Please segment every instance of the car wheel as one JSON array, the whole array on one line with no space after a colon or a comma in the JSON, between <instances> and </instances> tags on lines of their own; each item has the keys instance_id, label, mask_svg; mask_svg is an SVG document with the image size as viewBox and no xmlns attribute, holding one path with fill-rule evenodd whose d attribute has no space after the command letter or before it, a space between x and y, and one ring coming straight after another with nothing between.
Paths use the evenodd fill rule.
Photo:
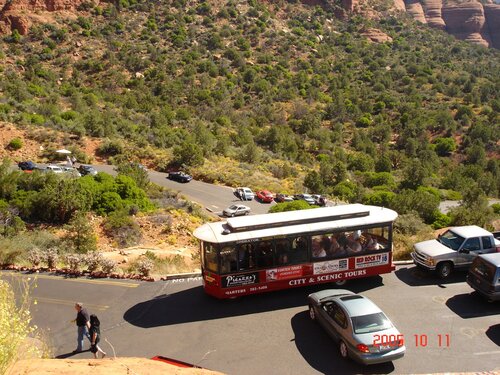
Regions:
<instances>
[{"instance_id":1,"label":"car wheel","mask_svg":"<svg viewBox=\"0 0 500 375\"><path fill-rule=\"evenodd\" d=\"M344 359L348 357L348 351L347 346L343 340L342 339L339 343L339 352L342 358L344 358Z\"/></svg>"},{"instance_id":2,"label":"car wheel","mask_svg":"<svg viewBox=\"0 0 500 375\"><path fill-rule=\"evenodd\" d=\"M347 280L343 279L345 280L339 280L334 282L335 285L338 286L344 286L347 282Z\"/></svg>"},{"instance_id":3,"label":"car wheel","mask_svg":"<svg viewBox=\"0 0 500 375\"><path fill-rule=\"evenodd\" d=\"M234 217L236 215L233 213L229 216Z\"/></svg>"},{"instance_id":4,"label":"car wheel","mask_svg":"<svg viewBox=\"0 0 500 375\"><path fill-rule=\"evenodd\" d=\"M248 211L243 214L245 215L249 215L249 212Z\"/></svg>"},{"instance_id":5,"label":"car wheel","mask_svg":"<svg viewBox=\"0 0 500 375\"><path fill-rule=\"evenodd\" d=\"M452 273L453 267L452 263L450 262L443 262L438 264L436 271L438 275L441 279L444 279L448 277Z\"/></svg>"},{"instance_id":6,"label":"car wheel","mask_svg":"<svg viewBox=\"0 0 500 375\"><path fill-rule=\"evenodd\" d=\"M316 320L316 316L315 311L312 305L309 305L309 316L312 321L315 321Z\"/></svg>"}]
</instances>

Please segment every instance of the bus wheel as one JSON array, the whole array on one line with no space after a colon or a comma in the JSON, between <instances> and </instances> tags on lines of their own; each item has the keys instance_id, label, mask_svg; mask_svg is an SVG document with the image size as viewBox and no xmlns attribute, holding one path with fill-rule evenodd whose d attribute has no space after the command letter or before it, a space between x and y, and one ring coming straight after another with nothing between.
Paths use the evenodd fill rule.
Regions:
<instances>
[{"instance_id":1,"label":"bus wheel","mask_svg":"<svg viewBox=\"0 0 500 375\"><path fill-rule=\"evenodd\" d=\"M316 316L315 311L312 305L309 305L309 316L312 321L315 321L316 320Z\"/></svg>"},{"instance_id":2,"label":"bus wheel","mask_svg":"<svg viewBox=\"0 0 500 375\"><path fill-rule=\"evenodd\" d=\"M347 282L347 280L343 279L345 280L339 280L334 282L335 285L338 286L344 286Z\"/></svg>"},{"instance_id":3,"label":"bus wheel","mask_svg":"<svg viewBox=\"0 0 500 375\"><path fill-rule=\"evenodd\" d=\"M348 357L348 351L347 346L343 340L342 339L339 343L339 352L342 358L344 358L344 359Z\"/></svg>"},{"instance_id":4,"label":"bus wheel","mask_svg":"<svg viewBox=\"0 0 500 375\"><path fill-rule=\"evenodd\" d=\"M448 277L452 273L453 267L452 263L450 262L441 262L443 263L439 263L436 269L436 271L438 275L441 279L444 279Z\"/></svg>"}]
</instances>

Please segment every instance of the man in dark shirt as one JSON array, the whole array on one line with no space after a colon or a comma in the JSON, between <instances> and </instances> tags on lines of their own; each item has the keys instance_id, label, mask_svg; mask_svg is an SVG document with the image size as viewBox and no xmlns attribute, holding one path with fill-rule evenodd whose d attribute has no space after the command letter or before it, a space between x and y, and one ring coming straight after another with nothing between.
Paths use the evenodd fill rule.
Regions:
<instances>
[{"instance_id":1,"label":"man in dark shirt","mask_svg":"<svg viewBox=\"0 0 500 375\"><path fill-rule=\"evenodd\" d=\"M77 342L77 348L72 353L77 353L82 352L83 348L83 339L85 335L90 341L90 337L88 331L90 324L89 319L89 315L87 311L83 306L84 305L80 302L75 303L75 308L77 311L77 315L75 320L77 327L78 331Z\"/></svg>"}]
</instances>

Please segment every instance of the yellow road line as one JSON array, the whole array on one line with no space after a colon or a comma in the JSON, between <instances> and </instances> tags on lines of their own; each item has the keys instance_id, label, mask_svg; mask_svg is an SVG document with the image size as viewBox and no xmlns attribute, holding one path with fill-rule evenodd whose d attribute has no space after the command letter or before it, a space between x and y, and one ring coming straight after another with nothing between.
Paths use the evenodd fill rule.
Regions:
<instances>
[{"instance_id":1,"label":"yellow road line","mask_svg":"<svg viewBox=\"0 0 500 375\"><path fill-rule=\"evenodd\" d=\"M98 279L71 278L66 278L58 276L53 276L38 274L22 274L13 272L8 274L0 274L0 277L4 276L19 277L30 277L34 279L54 279L52 280L59 279L65 281L84 283L91 284L97 284L113 286L118 286L130 288L135 288L139 286L139 283L131 283L127 282Z\"/></svg>"},{"instance_id":2,"label":"yellow road line","mask_svg":"<svg viewBox=\"0 0 500 375\"><path fill-rule=\"evenodd\" d=\"M32 297L33 301L47 303L58 304L70 306L74 306L75 302L74 301L70 301L57 299L41 297ZM110 307L107 305L101 305L91 304L85 303L84 306L94 310L106 310Z\"/></svg>"}]
</instances>

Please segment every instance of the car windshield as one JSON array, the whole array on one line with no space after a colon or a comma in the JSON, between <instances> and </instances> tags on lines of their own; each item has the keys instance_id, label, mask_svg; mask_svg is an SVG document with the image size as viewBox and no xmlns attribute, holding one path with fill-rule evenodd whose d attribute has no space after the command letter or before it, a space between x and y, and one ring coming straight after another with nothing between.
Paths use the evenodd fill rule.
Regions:
<instances>
[{"instance_id":1,"label":"car windshield","mask_svg":"<svg viewBox=\"0 0 500 375\"><path fill-rule=\"evenodd\" d=\"M237 210L238 208L238 206L234 205L230 206L229 205L228 210Z\"/></svg>"},{"instance_id":2,"label":"car windshield","mask_svg":"<svg viewBox=\"0 0 500 375\"><path fill-rule=\"evenodd\" d=\"M358 334L370 333L388 329L392 327L391 321L387 318L383 312L359 316L353 317L351 318L353 326L354 332Z\"/></svg>"},{"instance_id":3,"label":"car windshield","mask_svg":"<svg viewBox=\"0 0 500 375\"><path fill-rule=\"evenodd\" d=\"M464 241L464 238L458 235L452 231L448 229L445 233L438 237L438 241L445 246L454 250L458 250Z\"/></svg>"}]
</instances>

